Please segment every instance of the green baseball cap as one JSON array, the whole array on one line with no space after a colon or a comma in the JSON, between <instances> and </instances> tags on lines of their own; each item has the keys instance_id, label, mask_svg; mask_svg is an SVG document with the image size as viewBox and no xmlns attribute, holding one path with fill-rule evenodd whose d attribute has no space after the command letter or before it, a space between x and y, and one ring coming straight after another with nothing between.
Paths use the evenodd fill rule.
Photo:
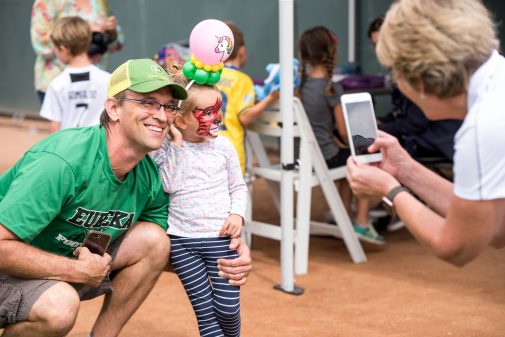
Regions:
<instances>
[{"instance_id":1,"label":"green baseball cap","mask_svg":"<svg viewBox=\"0 0 505 337\"><path fill-rule=\"evenodd\" d=\"M172 96L177 99L182 100L186 99L188 96L186 89L181 85L174 83L169 74L157 63L150 59L134 59L127 61L118 67L112 74L109 80L108 89L108 97L111 98L120 92L127 89L141 93L145 93L154 91L166 86L172 87Z\"/></svg>"}]
</instances>

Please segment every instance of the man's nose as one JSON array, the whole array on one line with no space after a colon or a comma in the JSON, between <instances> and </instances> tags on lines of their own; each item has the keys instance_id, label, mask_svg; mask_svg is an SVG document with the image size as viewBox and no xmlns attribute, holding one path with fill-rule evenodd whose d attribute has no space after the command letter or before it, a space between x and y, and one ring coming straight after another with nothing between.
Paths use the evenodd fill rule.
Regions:
<instances>
[{"instance_id":1,"label":"man's nose","mask_svg":"<svg viewBox=\"0 0 505 337\"><path fill-rule=\"evenodd\" d=\"M165 122L170 119L168 118L170 117L168 113L167 114L163 108L160 108L153 117L161 121Z\"/></svg>"}]
</instances>

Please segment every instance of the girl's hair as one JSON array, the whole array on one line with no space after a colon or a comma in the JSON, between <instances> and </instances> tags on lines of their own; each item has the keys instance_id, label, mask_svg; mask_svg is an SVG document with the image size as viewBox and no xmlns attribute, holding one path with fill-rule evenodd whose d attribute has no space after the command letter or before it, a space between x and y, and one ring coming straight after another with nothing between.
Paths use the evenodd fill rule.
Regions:
<instances>
[{"instance_id":1,"label":"girl's hair","mask_svg":"<svg viewBox=\"0 0 505 337\"><path fill-rule=\"evenodd\" d=\"M299 48L301 59L301 66L300 70L301 74L301 82L299 90L299 95L301 96L302 89L305 82L307 67L319 65L323 65L326 69L326 80L327 78L326 94L330 95L334 94L333 86L331 81L333 69L336 63L337 40L336 35L327 28L323 26L318 26L305 31L301 36L299 42Z\"/></svg>"},{"instance_id":2,"label":"girl's hair","mask_svg":"<svg viewBox=\"0 0 505 337\"><path fill-rule=\"evenodd\" d=\"M50 35L51 40L56 47L66 46L73 57L87 52L91 42L92 34L90 25L82 18L75 16L71 16L69 17L65 17L57 20L52 29Z\"/></svg>"},{"instance_id":3,"label":"girl's hair","mask_svg":"<svg viewBox=\"0 0 505 337\"><path fill-rule=\"evenodd\" d=\"M393 4L387 13L381 31L378 44L376 49L379 60L383 65L392 70L393 76L406 81L416 90L442 98L453 97L465 92L468 78L477 68L489 58L493 50L499 47L495 26L490 13L479 0L402 0Z\"/></svg>"},{"instance_id":4,"label":"girl's hair","mask_svg":"<svg viewBox=\"0 0 505 337\"><path fill-rule=\"evenodd\" d=\"M179 84L185 87L188 92L188 97L186 100L182 100L181 109L179 113L181 116L192 110L194 103L196 99L196 95L192 94L195 89L197 90L212 89L218 91L217 87L214 85L200 85L196 83L192 83L189 89L187 86L190 81L184 75L182 71L182 66L178 63L170 61L169 60L166 70L175 83Z\"/></svg>"}]
</instances>

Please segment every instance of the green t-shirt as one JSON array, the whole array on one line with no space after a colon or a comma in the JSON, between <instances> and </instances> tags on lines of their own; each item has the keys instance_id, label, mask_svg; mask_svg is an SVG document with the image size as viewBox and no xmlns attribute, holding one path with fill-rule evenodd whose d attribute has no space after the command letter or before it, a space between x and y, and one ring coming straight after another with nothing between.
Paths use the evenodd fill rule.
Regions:
<instances>
[{"instance_id":1,"label":"green t-shirt","mask_svg":"<svg viewBox=\"0 0 505 337\"><path fill-rule=\"evenodd\" d=\"M90 229L102 231L112 235L113 240L125 233L137 220L153 222L167 230L168 197L163 191L156 165L149 156L145 156L127 175L123 181L118 180L111 169L107 149L105 129L99 125L94 127L66 129L50 136L35 145L9 170L0 176L0 223L11 231L23 241L41 249L60 255L71 257L74 250L81 245L86 233Z\"/></svg>"}]
</instances>

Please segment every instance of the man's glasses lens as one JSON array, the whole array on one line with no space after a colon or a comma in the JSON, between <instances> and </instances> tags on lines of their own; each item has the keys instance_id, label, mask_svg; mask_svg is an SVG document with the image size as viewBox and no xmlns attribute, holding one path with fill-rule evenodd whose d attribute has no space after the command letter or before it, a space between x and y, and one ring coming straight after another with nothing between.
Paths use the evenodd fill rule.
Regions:
<instances>
[{"instance_id":1,"label":"man's glasses lens","mask_svg":"<svg viewBox=\"0 0 505 337\"><path fill-rule=\"evenodd\" d=\"M181 109L176 105L172 104L162 104L155 101L143 99L139 99L123 98L123 101L130 101L135 102L139 104L146 110L151 112L158 111L159 111L161 107L163 107L165 112L174 113L175 113Z\"/></svg>"}]
</instances>

